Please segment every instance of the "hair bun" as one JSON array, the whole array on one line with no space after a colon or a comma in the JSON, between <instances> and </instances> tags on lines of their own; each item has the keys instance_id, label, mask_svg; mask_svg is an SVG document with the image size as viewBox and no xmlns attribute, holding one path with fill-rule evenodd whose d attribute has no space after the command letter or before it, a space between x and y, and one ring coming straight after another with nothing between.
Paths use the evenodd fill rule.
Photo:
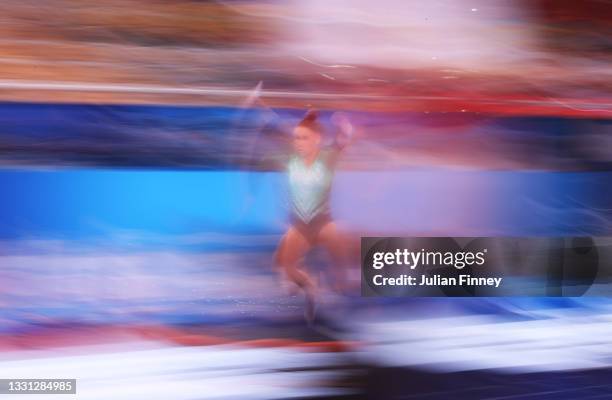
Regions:
<instances>
[{"instance_id":1,"label":"hair bun","mask_svg":"<svg viewBox=\"0 0 612 400\"><path fill-rule=\"evenodd\" d=\"M303 118L299 123L298 126L307 128L316 132L321 135L322 131L322 127L318 120L318 112L312 109L307 112Z\"/></svg>"},{"instance_id":2,"label":"hair bun","mask_svg":"<svg viewBox=\"0 0 612 400\"><path fill-rule=\"evenodd\" d=\"M319 114L317 110L313 109L309 109L311 110L308 110L303 119L303 121L308 122L314 122L318 120L318 118Z\"/></svg>"}]
</instances>

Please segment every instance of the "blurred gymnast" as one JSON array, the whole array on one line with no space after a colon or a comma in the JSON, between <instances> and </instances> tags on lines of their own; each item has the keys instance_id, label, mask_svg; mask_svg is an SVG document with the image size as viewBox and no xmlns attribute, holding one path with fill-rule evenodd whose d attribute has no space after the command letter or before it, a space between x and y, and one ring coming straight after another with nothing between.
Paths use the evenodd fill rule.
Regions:
<instances>
[{"instance_id":1,"label":"blurred gymnast","mask_svg":"<svg viewBox=\"0 0 612 400\"><path fill-rule=\"evenodd\" d=\"M340 113L333 114L331 119L337 132L331 145L323 145L323 128L316 111L310 110L296 126L289 127L273 124L272 128L263 132L267 134L274 133L285 144L290 130L291 142L289 148L285 146L273 157L268 156L263 163L261 159L253 162L264 169L284 170L288 179L288 196L290 205L289 226L279 244L274 257L275 265L285 277L303 291L306 300L305 317L308 323L312 323L315 316L317 289L317 283L304 265L304 259L310 250L317 245L322 245L328 252L334 265L330 269L334 289L341 292L345 289L346 245L330 212L330 197L336 165L340 155L353 138L353 126L345 115ZM259 100L259 104L272 111Z\"/></svg>"},{"instance_id":2,"label":"blurred gymnast","mask_svg":"<svg viewBox=\"0 0 612 400\"><path fill-rule=\"evenodd\" d=\"M308 322L313 322L315 311L317 285L303 265L303 259L314 246L320 244L330 253L333 263L332 272L336 289L340 290L344 284L345 265L346 260L345 245L330 212L330 196L335 169L339 155L351 139L353 128L348 119L340 114L335 114L331 119L339 129L332 145L326 146L322 144L323 129L316 112L310 110L292 131L293 152L285 166L288 180L290 207L290 225L279 245L275 259L287 278L303 290L306 298L306 306L305 315Z\"/></svg>"}]
</instances>

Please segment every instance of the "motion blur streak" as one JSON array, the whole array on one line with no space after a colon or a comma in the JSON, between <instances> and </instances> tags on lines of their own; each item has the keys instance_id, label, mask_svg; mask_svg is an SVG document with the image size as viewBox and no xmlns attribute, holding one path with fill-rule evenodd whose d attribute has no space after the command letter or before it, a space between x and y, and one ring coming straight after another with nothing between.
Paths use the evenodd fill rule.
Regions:
<instances>
[{"instance_id":1,"label":"motion blur streak","mask_svg":"<svg viewBox=\"0 0 612 400\"><path fill-rule=\"evenodd\" d=\"M127 2L105 2L52 0L44 3L8 0L4 4L0 67L1 78L15 83L0 94L0 99L61 102L235 104L234 98L225 96L228 90L247 90L263 80L268 91L267 100L273 106L344 108L405 111L488 112L517 115L573 115L609 117L611 109L608 95L610 88L610 11L605 2L589 0L578 3L566 1L503 2L435 0L426 2L385 0L282 2L269 1L177 2L131 0ZM97 90L107 85L138 85L160 87L153 92ZM84 85L77 93L74 86L56 87L55 92L40 91L27 85L54 85L57 81ZM189 93L196 88L223 88L226 93ZM275 91L305 94L288 98L274 95ZM326 93L324 98L314 98L308 93ZM169 93L162 88L179 88Z\"/></svg>"},{"instance_id":2,"label":"motion blur streak","mask_svg":"<svg viewBox=\"0 0 612 400\"><path fill-rule=\"evenodd\" d=\"M612 67L612 8L607 0L457 1L341 0L281 1L3 0L0 16L0 333L0 378L77 378L77 399L286 399L290 398L559 399L611 398L611 297L553 298L361 298L353 288L359 285L359 237L364 236L552 236L564 243L596 243L609 253L612 234ZM334 292L330 259L318 248L304 260L321 287L316 324L304 322L304 298L273 269L274 251L287 225L286 182L282 170L257 160L281 154L290 132L308 108L319 108L325 143L332 141L334 112L342 111L354 128L354 141L340 159L330 205L351 253L348 294ZM562 271L572 277L583 253L575 251L578 262ZM606 283L585 292L606 294ZM603 276L611 266L596 265ZM530 265L524 259L507 268Z\"/></svg>"}]
</instances>

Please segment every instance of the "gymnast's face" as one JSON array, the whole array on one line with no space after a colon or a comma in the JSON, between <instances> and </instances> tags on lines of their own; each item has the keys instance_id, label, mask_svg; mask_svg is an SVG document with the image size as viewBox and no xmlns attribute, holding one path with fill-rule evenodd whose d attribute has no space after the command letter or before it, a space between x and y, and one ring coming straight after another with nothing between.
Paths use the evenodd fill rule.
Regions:
<instances>
[{"instance_id":1,"label":"gymnast's face","mask_svg":"<svg viewBox=\"0 0 612 400\"><path fill-rule=\"evenodd\" d=\"M300 157L305 158L312 156L318 152L321 141L321 134L307 127L303 126L299 126L294 129L293 136L293 145L296 152Z\"/></svg>"}]
</instances>

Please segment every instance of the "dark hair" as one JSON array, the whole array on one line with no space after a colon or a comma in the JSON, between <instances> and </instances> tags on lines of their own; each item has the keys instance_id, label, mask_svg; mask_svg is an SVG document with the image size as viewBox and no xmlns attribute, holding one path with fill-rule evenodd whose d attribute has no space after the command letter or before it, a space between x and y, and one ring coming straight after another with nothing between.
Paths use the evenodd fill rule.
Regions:
<instances>
[{"instance_id":1,"label":"dark hair","mask_svg":"<svg viewBox=\"0 0 612 400\"><path fill-rule=\"evenodd\" d=\"M305 127L319 134L322 134L322 126L318 120L318 112L315 110L309 110L303 118L298 124L298 127Z\"/></svg>"}]
</instances>

